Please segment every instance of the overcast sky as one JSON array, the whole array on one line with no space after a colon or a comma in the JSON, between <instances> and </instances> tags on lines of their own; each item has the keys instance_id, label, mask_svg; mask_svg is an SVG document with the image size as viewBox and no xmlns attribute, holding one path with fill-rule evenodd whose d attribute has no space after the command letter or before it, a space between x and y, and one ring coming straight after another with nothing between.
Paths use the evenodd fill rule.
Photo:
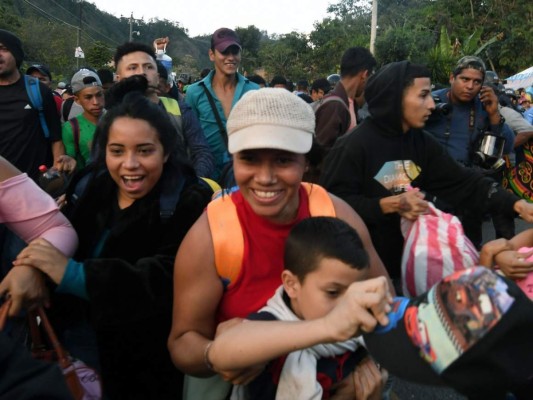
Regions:
<instances>
[{"instance_id":1,"label":"overcast sky","mask_svg":"<svg viewBox=\"0 0 533 400\"><path fill-rule=\"evenodd\" d=\"M281 34L296 31L302 33L308 33L313 30L314 21L321 21L327 15L326 11L329 4L337 4L338 0L194 0L89 0L100 9L116 16L130 16L133 11L134 18L142 18L146 20L152 18L166 19L179 22L181 26L187 29L191 37L203 34L210 34L220 27L236 28L254 25L261 30L265 30L270 34L276 33Z\"/></svg>"}]
</instances>

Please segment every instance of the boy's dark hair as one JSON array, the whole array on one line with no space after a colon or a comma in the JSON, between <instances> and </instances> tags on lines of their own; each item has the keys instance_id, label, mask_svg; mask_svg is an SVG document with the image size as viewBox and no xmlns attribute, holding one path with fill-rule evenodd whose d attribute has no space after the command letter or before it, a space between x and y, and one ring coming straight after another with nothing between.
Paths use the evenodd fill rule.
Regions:
<instances>
[{"instance_id":1,"label":"boy's dark hair","mask_svg":"<svg viewBox=\"0 0 533 400\"><path fill-rule=\"evenodd\" d=\"M373 71L377 64L375 59L371 52L367 49L363 47L352 47L345 51L342 57L341 61L340 70L340 74L342 78L347 77L354 76L360 72L367 70L371 72Z\"/></svg>"},{"instance_id":2,"label":"boy's dark hair","mask_svg":"<svg viewBox=\"0 0 533 400\"><path fill-rule=\"evenodd\" d=\"M263 84L262 85L266 86L266 82L264 78L259 75L252 75L248 77L248 80L257 84L259 85Z\"/></svg>"},{"instance_id":3,"label":"boy's dark hair","mask_svg":"<svg viewBox=\"0 0 533 400\"><path fill-rule=\"evenodd\" d=\"M286 241L284 257L284 267L299 278L302 283L307 275L317 269L322 259L327 258L335 259L347 264L354 269L363 269L368 267L369 259L368 255L357 232L345 222L337 218L329 217L314 217L303 220L292 229Z\"/></svg>"},{"instance_id":4,"label":"boy's dark hair","mask_svg":"<svg viewBox=\"0 0 533 400\"><path fill-rule=\"evenodd\" d=\"M413 64L409 63L406 70L404 78L404 91L413 85L415 78L431 78L431 72L426 66L418 64Z\"/></svg>"},{"instance_id":5,"label":"boy's dark hair","mask_svg":"<svg viewBox=\"0 0 533 400\"><path fill-rule=\"evenodd\" d=\"M274 87L276 85L284 85L286 89L287 87L287 80L285 77L281 76L278 75L273 77L270 83L270 87Z\"/></svg>"},{"instance_id":6,"label":"boy's dark hair","mask_svg":"<svg viewBox=\"0 0 533 400\"><path fill-rule=\"evenodd\" d=\"M313 82L311 86L311 92L317 92L321 89L323 90L325 94L328 93L331 88L331 86L329 82L326 78L320 78L313 81Z\"/></svg>"},{"instance_id":7,"label":"boy's dark hair","mask_svg":"<svg viewBox=\"0 0 533 400\"><path fill-rule=\"evenodd\" d=\"M109 111L123 102L124 98L128 93L133 92L138 92L144 95L148 89L148 82L146 78L142 75L133 75L118 82L111 87L108 91L106 99L106 110Z\"/></svg>"},{"instance_id":8,"label":"boy's dark hair","mask_svg":"<svg viewBox=\"0 0 533 400\"><path fill-rule=\"evenodd\" d=\"M146 53L154 59L155 62L156 58L155 52L153 48L143 43L137 42L127 42L117 47L114 57L115 68L117 68L120 61L124 56L131 53L140 51Z\"/></svg>"},{"instance_id":9,"label":"boy's dark hair","mask_svg":"<svg viewBox=\"0 0 533 400\"><path fill-rule=\"evenodd\" d=\"M96 72L100 79L102 84L103 85L107 83L113 83L114 81L114 77L113 73L110 69L104 68L100 69L99 68Z\"/></svg>"}]
</instances>

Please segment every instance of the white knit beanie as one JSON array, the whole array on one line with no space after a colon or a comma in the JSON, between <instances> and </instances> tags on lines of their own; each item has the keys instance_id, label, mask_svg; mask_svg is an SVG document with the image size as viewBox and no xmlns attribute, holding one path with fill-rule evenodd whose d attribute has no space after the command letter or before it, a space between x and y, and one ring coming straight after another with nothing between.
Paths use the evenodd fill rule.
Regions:
<instances>
[{"instance_id":1,"label":"white knit beanie","mask_svg":"<svg viewBox=\"0 0 533 400\"><path fill-rule=\"evenodd\" d=\"M304 100L284 89L278 88L265 88L248 92L239 100L232 110L227 121L228 141L229 152L233 154L247 149L278 149L301 154L305 154L310 151L312 144L315 127L315 116L313 110Z\"/></svg>"}]
</instances>

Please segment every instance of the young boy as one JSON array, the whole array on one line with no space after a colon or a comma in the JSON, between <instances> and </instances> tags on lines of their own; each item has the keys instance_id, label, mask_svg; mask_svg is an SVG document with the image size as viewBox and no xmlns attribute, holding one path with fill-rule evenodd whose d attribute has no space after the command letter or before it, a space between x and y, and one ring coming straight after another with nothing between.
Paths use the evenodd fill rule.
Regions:
<instances>
[{"instance_id":1,"label":"young boy","mask_svg":"<svg viewBox=\"0 0 533 400\"><path fill-rule=\"evenodd\" d=\"M69 120L63 124L62 131L62 139L66 150L66 154L76 159L77 163L76 169L78 170L84 167L90 159L90 150L97 123L104 110L104 93L100 79L96 72L83 68L74 74L71 81L71 85L75 100L83 109L83 113Z\"/></svg>"},{"instance_id":2,"label":"young boy","mask_svg":"<svg viewBox=\"0 0 533 400\"><path fill-rule=\"evenodd\" d=\"M366 351L354 337L362 324L364 330L372 329L376 322L369 309L376 315L388 309L387 296L379 297L379 291L387 292L387 285L380 279L363 282L367 277L368 256L356 231L340 219L328 217L308 218L295 226L287 239L284 258L285 269L282 273L282 285L263 309L249 317L246 322L230 328L217 337L206 350L206 362L213 365L213 369L223 375L227 371L245 368L269 362L262 373L246 386L235 386L232 399L311 399L328 398L335 390L334 385L347 377L353 371L360 368L360 373L355 373L350 383L351 389L379 395L384 378L377 367L367 356ZM286 324L274 324L263 322L274 320L291 321Z\"/></svg>"}]
</instances>

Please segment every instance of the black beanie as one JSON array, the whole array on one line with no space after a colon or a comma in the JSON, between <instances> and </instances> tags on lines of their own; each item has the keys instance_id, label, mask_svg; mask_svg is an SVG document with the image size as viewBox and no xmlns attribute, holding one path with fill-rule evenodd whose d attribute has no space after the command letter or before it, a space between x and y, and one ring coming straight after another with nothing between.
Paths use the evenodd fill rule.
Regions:
<instances>
[{"instance_id":1,"label":"black beanie","mask_svg":"<svg viewBox=\"0 0 533 400\"><path fill-rule=\"evenodd\" d=\"M24 58L24 53L22 48L22 44L19 38L12 33L6 30L0 29L0 41L12 54L16 62L17 68L21 68L20 67Z\"/></svg>"}]
</instances>

